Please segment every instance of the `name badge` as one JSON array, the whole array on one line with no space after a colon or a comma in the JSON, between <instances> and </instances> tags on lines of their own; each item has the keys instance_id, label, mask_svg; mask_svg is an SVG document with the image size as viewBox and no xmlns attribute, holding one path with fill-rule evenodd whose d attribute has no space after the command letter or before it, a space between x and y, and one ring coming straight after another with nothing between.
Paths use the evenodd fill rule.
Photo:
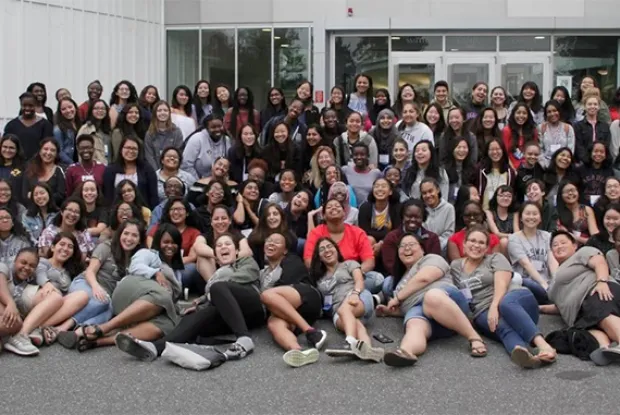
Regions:
<instances>
[{"instance_id":1,"label":"name badge","mask_svg":"<svg viewBox=\"0 0 620 415\"><path fill-rule=\"evenodd\" d=\"M552 144L551 146L550 144L550 149L552 154L554 153L561 148L561 145L559 144Z\"/></svg>"},{"instance_id":2,"label":"name badge","mask_svg":"<svg viewBox=\"0 0 620 415\"><path fill-rule=\"evenodd\" d=\"M590 202L591 206L594 206L601 196L599 195L591 195L590 198Z\"/></svg>"},{"instance_id":3,"label":"name badge","mask_svg":"<svg viewBox=\"0 0 620 415\"><path fill-rule=\"evenodd\" d=\"M108 145L104 145L104 151L107 158L109 156Z\"/></svg>"},{"instance_id":4,"label":"name badge","mask_svg":"<svg viewBox=\"0 0 620 415\"><path fill-rule=\"evenodd\" d=\"M333 300L333 296L331 295L325 295L324 298L323 310L329 310L332 308Z\"/></svg>"},{"instance_id":5,"label":"name badge","mask_svg":"<svg viewBox=\"0 0 620 415\"><path fill-rule=\"evenodd\" d=\"M389 155L385 154L380 154L379 156L379 160L380 164L388 164L389 162Z\"/></svg>"},{"instance_id":6,"label":"name badge","mask_svg":"<svg viewBox=\"0 0 620 415\"><path fill-rule=\"evenodd\" d=\"M95 181L95 179L93 175L84 175L83 174L82 179L83 182L88 181Z\"/></svg>"},{"instance_id":7,"label":"name badge","mask_svg":"<svg viewBox=\"0 0 620 415\"><path fill-rule=\"evenodd\" d=\"M459 187L458 186L454 188L453 196L455 200L457 198L459 190Z\"/></svg>"},{"instance_id":8,"label":"name badge","mask_svg":"<svg viewBox=\"0 0 620 415\"><path fill-rule=\"evenodd\" d=\"M534 267L539 273L545 269L545 265L543 261L537 260L531 260L531 262Z\"/></svg>"}]
</instances>

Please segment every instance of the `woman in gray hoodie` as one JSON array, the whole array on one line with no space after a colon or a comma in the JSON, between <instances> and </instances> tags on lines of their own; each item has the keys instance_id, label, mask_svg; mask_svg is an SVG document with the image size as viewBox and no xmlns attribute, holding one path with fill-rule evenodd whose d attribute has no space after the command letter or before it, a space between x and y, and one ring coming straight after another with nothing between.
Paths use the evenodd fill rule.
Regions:
<instances>
[{"instance_id":1,"label":"woman in gray hoodie","mask_svg":"<svg viewBox=\"0 0 620 415\"><path fill-rule=\"evenodd\" d=\"M371 168L378 168L379 157L377 145L373 137L369 134L363 131L362 127L363 121L361 115L356 112L352 112L347 115L346 124L347 131L335 138L333 144L335 152L336 163L342 167L353 163L352 152L352 147L355 143L360 142L366 145L369 149L369 164Z\"/></svg>"},{"instance_id":2,"label":"woman in gray hoodie","mask_svg":"<svg viewBox=\"0 0 620 415\"><path fill-rule=\"evenodd\" d=\"M159 101L153 107L153 112L150 125L144 139L145 151L145 156L147 161L155 171L161 168L160 156L165 148L172 147L182 150L183 144L183 136L181 130L171 122L171 110L169 104L165 101Z\"/></svg>"}]
</instances>

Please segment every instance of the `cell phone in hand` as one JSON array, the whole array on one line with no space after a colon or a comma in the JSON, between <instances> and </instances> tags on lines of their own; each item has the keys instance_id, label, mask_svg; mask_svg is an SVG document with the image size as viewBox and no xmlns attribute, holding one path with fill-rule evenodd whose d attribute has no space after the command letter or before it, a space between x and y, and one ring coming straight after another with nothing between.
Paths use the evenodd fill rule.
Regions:
<instances>
[{"instance_id":1,"label":"cell phone in hand","mask_svg":"<svg viewBox=\"0 0 620 415\"><path fill-rule=\"evenodd\" d=\"M373 337L378 341L381 343L386 344L395 342L393 340L387 336L383 334L374 334Z\"/></svg>"}]
</instances>

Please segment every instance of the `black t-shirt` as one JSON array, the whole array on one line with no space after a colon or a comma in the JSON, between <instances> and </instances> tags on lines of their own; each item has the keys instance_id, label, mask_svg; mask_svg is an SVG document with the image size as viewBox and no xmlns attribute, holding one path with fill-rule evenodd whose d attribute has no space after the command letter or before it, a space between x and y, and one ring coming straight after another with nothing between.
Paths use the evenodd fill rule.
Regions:
<instances>
[{"instance_id":1,"label":"black t-shirt","mask_svg":"<svg viewBox=\"0 0 620 415\"><path fill-rule=\"evenodd\" d=\"M87 228L91 228L96 227L100 223L109 223L109 216L106 211L103 207L96 207L92 212L88 212L85 216L87 225Z\"/></svg>"}]
</instances>

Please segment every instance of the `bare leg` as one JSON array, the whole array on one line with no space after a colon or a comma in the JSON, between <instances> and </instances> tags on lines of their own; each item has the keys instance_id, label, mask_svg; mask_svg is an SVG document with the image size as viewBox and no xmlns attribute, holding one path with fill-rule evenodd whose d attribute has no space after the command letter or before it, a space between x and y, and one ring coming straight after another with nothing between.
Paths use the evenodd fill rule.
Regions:
<instances>
[{"instance_id":1,"label":"bare leg","mask_svg":"<svg viewBox=\"0 0 620 415\"><path fill-rule=\"evenodd\" d=\"M500 251L503 255L508 257L508 238L504 237L500 239Z\"/></svg>"},{"instance_id":2,"label":"bare leg","mask_svg":"<svg viewBox=\"0 0 620 415\"><path fill-rule=\"evenodd\" d=\"M592 334L596 339L601 347L607 347L609 346L611 342L609 338L605 332L597 329L590 329L592 330L588 330L590 334Z\"/></svg>"},{"instance_id":3,"label":"bare leg","mask_svg":"<svg viewBox=\"0 0 620 415\"><path fill-rule=\"evenodd\" d=\"M366 328L362 322L358 319L356 321L356 326L357 334L356 338L368 344L368 345L372 345L372 343L369 336Z\"/></svg>"},{"instance_id":4,"label":"bare leg","mask_svg":"<svg viewBox=\"0 0 620 415\"><path fill-rule=\"evenodd\" d=\"M274 316L271 316L268 320L267 326L275 342L286 351L291 350L302 350L302 348L297 341L297 338L291 330L291 325L284 320Z\"/></svg>"},{"instance_id":5,"label":"bare leg","mask_svg":"<svg viewBox=\"0 0 620 415\"><path fill-rule=\"evenodd\" d=\"M88 295L85 291L75 291L63 297L63 303L60 309L56 313L43 323L43 326L55 326L67 321L72 316L85 307L89 300Z\"/></svg>"},{"instance_id":6,"label":"bare leg","mask_svg":"<svg viewBox=\"0 0 620 415\"><path fill-rule=\"evenodd\" d=\"M143 322L129 329L123 331L123 333L127 333L140 340L147 341L153 341L161 338L163 334L162 331L153 324L149 322ZM99 339L96 341L97 347L106 346L110 346L115 344L115 338L116 334L112 334Z\"/></svg>"},{"instance_id":7,"label":"bare leg","mask_svg":"<svg viewBox=\"0 0 620 415\"><path fill-rule=\"evenodd\" d=\"M60 294L56 292L51 293L46 296L42 295L40 290L35 296L33 309L28 314L24 320L22 327L19 333L28 336L35 328L39 327L61 308L63 300Z\"/></svg>"},{"instance_id":8,"label":"bare leg","mask_svg":"<svg viewBox=\"0 0 620 415\"><path fill-rule=\"evenodd\" d=\"M426 316L433 319L444 327L454 331L469 340L473 338L479 339L480 335L475 330L469 320L459 307L443 290L437 289L430 289L424 296L423 307L423 311Z\"/></svg>"},{"instance_id":9,"label":"bare leg","mask_svg":"<svg viewBox=\"0 0 620 415\"><path fill-rule=\"evenodd\" d=\"M431 332L430 324L426 320L419 318L413 318L407 321L405 329L405 335L401 341L400 348L411 355L418 356L424 353L427 347L427 339L430 338Z\"/></svg>"},{"instance_id":10,"label":"bare leg","mask_svg":"<svg viewBox=\"0 0 620 415\"><path fill-rule=\"evenodd\" d=\"M604 319L599 323L599 327L603 329L603 330L608 336L612 341L620 343L620 318L614 315L610 315Z\"/></svg>"},{"instance_id":11,"label":"bare leg","mask_svg":"<svg viewBox=\"0 0 620 415\"><path fill-rule=\"evenodd\" d=\"M533 343L541 350L535 357L544 362L555 360L557 354L554 348L548 343L546 341L542 335L538 335L533 339Z\"/></svg>"},{"instance_id":12,"label":"bare leg","mask_svg":"<svg viewBox=\"0 0 620 415\"><path fill-rule=\"evenodd\" d=\"M198 256L196 264L197 269L202 278L206 281L208 281L214 273L216 269L216 265L214 259L210 258L210 259L200 256Z\"/></svg>"},{"instance_id":13,"label":"bare leg","mask_svg":"<svg viewBox=\"0 0 620 415\"><path fill-rule=\"evenodd\" d=\"M160 307L144 300L135 301L120 313L109 321L100 325L101 330L106 334L118 329L139 323L147 322L161 313L163 309Z\"/></svg>"},{"instance_id":14,"label":"bare leg","mask_svg":"<svg viewBox=\"0 0 620 415\"><path fill-rule=\"evenodd\" d=\"M289 323L294 325L304 332L308 331L311 327L300 314L296 310L301 304L301 297L295 288L282 286L273 288L266 291L261 294L261 300L273 315Z\"/></svg>"},{"instance_id":15,"label":"bare leg","mask_svg":"<svg viewBox=\"0 0 620 415\"><path fill-rule=\"evenodd\" d=\"M64 331L68 331L74 328L75 324L76 324L75 320L72 319L74 318L70 318L68 319L60 324L61 325L56 326L56 329L60 332Z\"/></svg>"},{"instance_id":16,"label":"bare leg","mask_svg":"<svg viewBox=\"0 0 620 415\"><path fill-rule=\"evenodd\" d=\"M353 308L346 299L340 306L337 311L339 318L337 321L337 328L344 332L346 336L351 336L358 339L357 327L358 317L362 316L364 312L364 306L361 300L355 308Z\"/></svg>"}]
</instances>

